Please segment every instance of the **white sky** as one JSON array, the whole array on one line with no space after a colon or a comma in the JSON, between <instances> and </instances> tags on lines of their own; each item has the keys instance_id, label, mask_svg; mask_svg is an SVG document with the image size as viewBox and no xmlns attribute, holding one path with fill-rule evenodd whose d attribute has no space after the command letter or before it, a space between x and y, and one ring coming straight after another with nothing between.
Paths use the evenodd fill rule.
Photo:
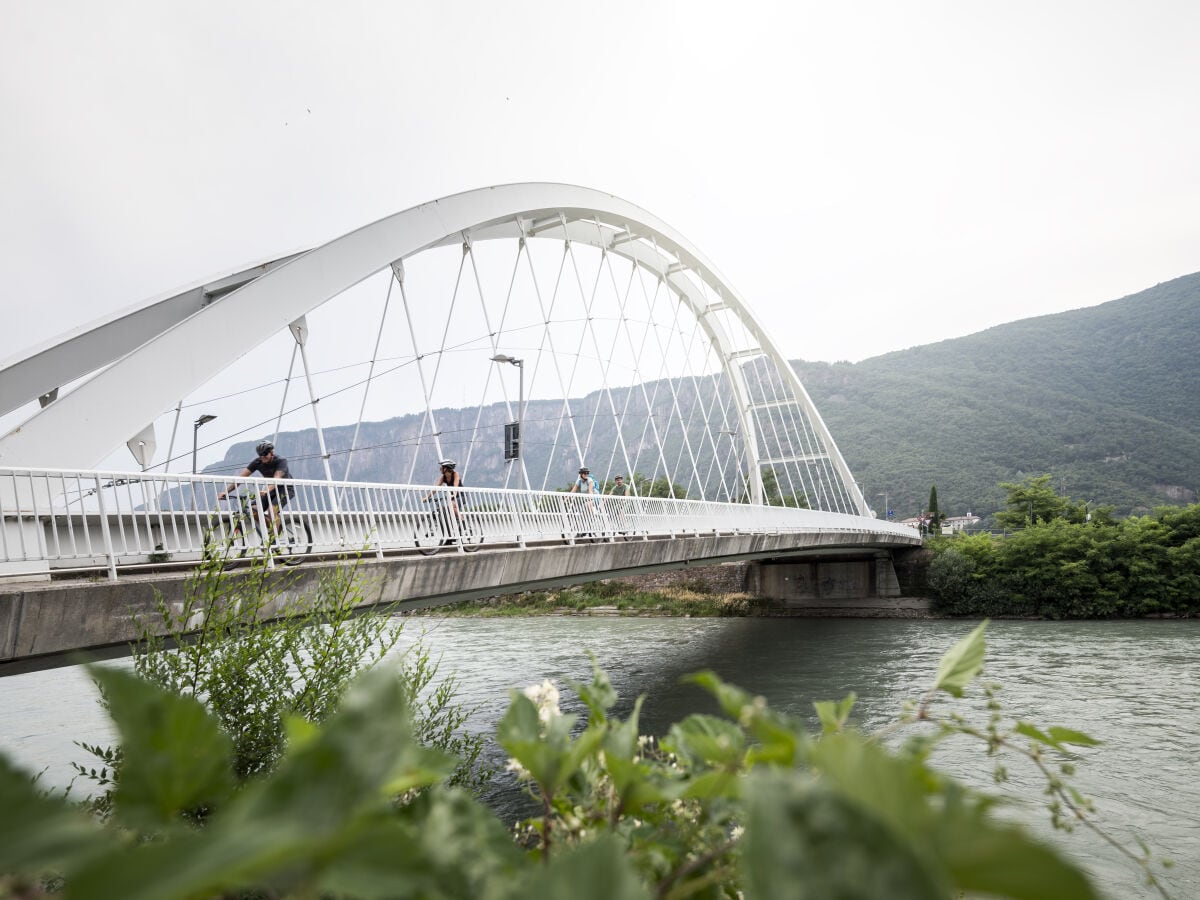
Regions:
<instances>
[{"instance_id":1,"label":"white sky","mask_svg":"<svg viewBox=\"0 0 1200 900\"><path fill-rule=\"evenodd\" d=\"M120 308L258 260L328 240L391 213L453 192L512 181L559 181L609 191L656 214L696 244L746 298L789 358L857 360L1031 316L1101 303L1200 268L1200 5L1195 2L826 2L497 2L180 3L0 0L0 358Z\"/></svg>"}]
</instances>

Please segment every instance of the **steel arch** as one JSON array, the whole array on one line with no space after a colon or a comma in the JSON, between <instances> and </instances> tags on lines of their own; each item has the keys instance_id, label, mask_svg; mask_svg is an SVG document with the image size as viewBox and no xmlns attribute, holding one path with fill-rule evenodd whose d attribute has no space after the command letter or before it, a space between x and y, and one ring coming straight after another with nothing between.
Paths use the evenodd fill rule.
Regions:
<instances>
[{"instance_id":1,"label":"steel arch","mask_svg":"<svg viewBox=\"0 0 1200 900\"><path fill-rule=\"evenodd\" d=\"M734 361L741 357L713 312L732 310L776 370L816 430L847 494L861 515L868 515L867 505L829 431L793 369L735 289L688 240L653 214L612 195L584 187L545 183L523 183L483 188L441 198L389 216L302 254L263 264L262 274L225 293L198 288L177 296L198 297L200 303L146 303L141 319L136 312L69 338L96 347L101 329L126 337L112 342L124 356L89 361L110 366L63 397L54 400L0 440L0 466L93 467L176 402L242 356L332 298L387 267L432 247L500 238L554 237L584 243L633 261L659 277L691 311L721 355L723 369L735 393L748 457L753 461L752 499L762 502L762 458L743 371ZM64 384L80 373L68 367L67 353L56 363L42 358L38 386ZM158 333L141 343L149 310L156 309ZM11 377L14 365L0 373Z\"/></svg>"}]
</instances>

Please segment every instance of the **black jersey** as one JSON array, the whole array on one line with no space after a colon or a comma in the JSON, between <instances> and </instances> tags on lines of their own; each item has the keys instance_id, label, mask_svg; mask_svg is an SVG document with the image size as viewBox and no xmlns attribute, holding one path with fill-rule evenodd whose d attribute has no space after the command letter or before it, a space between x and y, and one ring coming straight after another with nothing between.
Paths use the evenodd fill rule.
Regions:
<instances>
[{"instance_id":1,"label":"black jersey","mask_svg":"<svg viewBox=\"0 0 1200 900\"><path fill-rule=\"evenodd\" d=\"M260 472L264 478L270 480L277 479L286 480L291 478L287 459L276 455L270 462L265 462L257 457L246 465L252 475L255 471ZM279 505L295 495L295 486L287 486L285 490L279 491L276 486L265 489L276 497L277 501L282 501Z\"/></svg>"},{"instance_id":2,"label":"black jersey","mask_svg":"<svg viewBox=\"0 0 1200 900\"><path fill-rule=\"evenodd\" d=\"M286 458L276 456L269 462L263 462L258 456L247 464L246 468L252 474L257 471L261 473L264 478L272 478L281 477L286 479L292 477L288 468L288 462ZM282 475L277 474L282 471Z\"/></svg>"}]
</instances>

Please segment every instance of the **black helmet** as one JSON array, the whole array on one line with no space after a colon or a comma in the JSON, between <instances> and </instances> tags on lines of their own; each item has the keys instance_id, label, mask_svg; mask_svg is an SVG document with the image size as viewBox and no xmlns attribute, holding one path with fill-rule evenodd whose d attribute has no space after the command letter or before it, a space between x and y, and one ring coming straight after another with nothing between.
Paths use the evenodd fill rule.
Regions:
<instances>
[{"instance_id":1,"label":"black helmet","mask_svg":"<svg viewBox=\"0 0 1200 900\"><path fill-rule=\"evenodd\" d=\"M457 462L453 459L447 458L440 461L439 465L443 468L456 469Z\"/></svg>"},{"instance_id":2,"label":"black helmet","mask_svg":"<svg viewBox=\"0 0 1200 900\"><path fill-rule=\"evenodd\" d=\"M579 470L579 474L583 475L590 474L590 470L587 466L582 466Z\"/></svg>"},{"instance_id":3,"label":"black helmet","mask_svg":"<svg viewBox=\"0 0 1200 900\"><path fill-rule=\"evenodd\" d=\"M274 444L270 441L264 440L257 445L256 450L256 454L261 457L274 450Z\"/></svg>"}]
</instances>

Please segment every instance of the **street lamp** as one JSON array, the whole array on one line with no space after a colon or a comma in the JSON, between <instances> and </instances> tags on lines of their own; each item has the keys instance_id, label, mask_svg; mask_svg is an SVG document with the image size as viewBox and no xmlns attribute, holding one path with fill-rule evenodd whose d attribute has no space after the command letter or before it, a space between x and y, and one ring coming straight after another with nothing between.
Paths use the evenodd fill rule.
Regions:
<instances>
[{"instance_id":1,"label":"street lamp","mask_svg":"<svg viewBox=\"0 0 1200 900\"><path fill-rule=\"evenodd\" d=\"M196 474L197 467L198 432L201 426L216 419L217 415L207 414L203 414L194 421L193 436L192 475Z\"/></svg>"},{"instance_id":2,"label":"street lamp","mask_svg":"<svg viewBox=\"0 0 1200 900\"><path fill-rule=\"evenodd\" d=\"M523 378L523 359L516 358L505 354L497 354L490 359L494 362L511 364L517 367L519 372L519 392L514 452L512 459L517 460L523 472L523 467L521 450L523 421L524 401Z\"/></svg>"}]
</instances>

